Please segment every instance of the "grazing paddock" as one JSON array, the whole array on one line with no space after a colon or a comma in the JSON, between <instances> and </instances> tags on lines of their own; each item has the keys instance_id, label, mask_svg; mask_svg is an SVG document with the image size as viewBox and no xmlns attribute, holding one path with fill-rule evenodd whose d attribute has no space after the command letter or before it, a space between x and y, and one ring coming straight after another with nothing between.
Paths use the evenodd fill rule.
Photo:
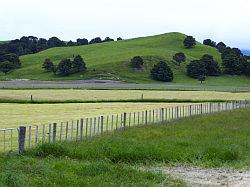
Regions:
<instances>
[{"instance_id":1,"label":"grazing paddock","mask_svg":"<svg viewBox=\"0 0 250 187\"><path fill-rule=\"evenodd\" d=\"M82 90L64 89L60 90L52 89L42 89L40 90L1 90L0 95L0 100L20 100L29 101L32 95L34 101L70 101L68 100L75 101L97 101L104 100L108 101L115 100L121 100L142 99L142 94L144 99L165 99L172 100L170 99L183 100L243 100L250 100L250 92L245 92L235 93L227 92L205 91L173 91L139 90Z\"/></svg>"},{"instance_id":2,"label":"grazing paddock","mask_svg":"<svg viewBox=\"0 0 250 187\"><path fill-rule=\"evenodd\" d=\"M39 125L51 123L56 122L69 121L87 117L94 117L100 115L115 114L119 114L125 112L130 112L148 110L162 108L167 108L175 106L179 106L188 105L188 103L182 104L184 103L75 103L71 104L0 104L0 129L2 128L17 127L21 125Z\"/></svg>"}]
</instances>

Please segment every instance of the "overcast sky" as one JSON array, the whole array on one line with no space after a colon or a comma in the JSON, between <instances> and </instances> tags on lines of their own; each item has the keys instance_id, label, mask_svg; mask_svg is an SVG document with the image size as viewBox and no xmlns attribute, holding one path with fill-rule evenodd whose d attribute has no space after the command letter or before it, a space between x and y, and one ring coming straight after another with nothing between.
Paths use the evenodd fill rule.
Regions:
<instances>
[{"instance_id":1,"label":"overcast sky","mask_svg":"<svg viewBox=\"0 0 250 187\"><path fill-rule=\"evenodd\" d=\"M181 32L189 35L193 35L197 40L202 41L208 37L217 41L223 41L229 45L243 49L250 49L250 0L1 0L0 5L1 9L0 14L0 40L8 40L18 38L24 35L35 35L33 36L48 38L52 36L56 36L63 40L67 40L85 37L89 39L93 38L97 36L103 37L108 36L115 38L120 36L123 38L131 38L165 33L168 32Z\"/></svg>"}]
</instances>

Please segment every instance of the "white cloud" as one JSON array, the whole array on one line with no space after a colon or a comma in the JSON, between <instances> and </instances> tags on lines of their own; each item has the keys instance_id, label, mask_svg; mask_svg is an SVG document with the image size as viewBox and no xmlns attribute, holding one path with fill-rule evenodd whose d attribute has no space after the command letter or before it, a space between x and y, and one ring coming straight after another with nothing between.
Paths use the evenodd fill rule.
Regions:
<instances>
[{"instance_id":1,"label":"white cloud","mask_svg":"<svg viewBox=\"0 0 250 187\"><path fill-rule=\"evenodd\" d=\"M0 2L1 11L0 14L0 20L1 40L17 38L23 35L34 35L47 38L55 35L65 40L74 39L78 37L84 37L91 38L97 36L105 37L106 36L116 37L121 36L126 38L164 33L166 32L177 31L194 35L197 39L202 40L208 37L218 41L224 41L229 44L243 48L250 48L250 18L249 14L250 10L250 0L167 0L45 0L41 1L33 0L9 0Z\"/></svg>"}]
</instances>

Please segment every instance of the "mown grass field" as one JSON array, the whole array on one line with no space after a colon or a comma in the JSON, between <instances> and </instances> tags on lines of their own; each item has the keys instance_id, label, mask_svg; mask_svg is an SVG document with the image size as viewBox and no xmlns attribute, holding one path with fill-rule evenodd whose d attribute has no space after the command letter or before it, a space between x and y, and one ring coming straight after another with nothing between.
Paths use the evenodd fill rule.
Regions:
<instances>
[{"instance_id":1,"label":"mown grass field","mask_svg":"<svg viewBox=\"0 0 250 187\"><path fill-rule=\"evenodd\" d=\"M163 99L168 100L194 100L192 101L207 100L250 100L250 92L245 92L235 93L227 92L205 91L173 91L141 90L81 90L63 89L59 90L53 89L43 89L41 90L1 90L0 95L0 100L5 101L12 100L16 100L29 101L32 95L34 101L79 101L97 101L132 100L141 100L142 98L146 100L148 99L157 100Z\"/></svg>"},{"instance_id":2,"label":"mown grass field","mask_svg":"<svg viewBox=\"0 0 250 187\"><path fill-rule=\"evenodd\" d=\"M55 122L64 122L89 117L98 117L98 115L116 114L120 114L124 112L133 112L142 111L167 107L188 105L181 103L77 103L73 103L71 104L0 104L0 128L6 128L17 127L21 125L26 125L24 126L33 125L40 125L47 124Z\"/></svg>"},{"instance_id":3,"label":"mown grass field","mask_svg":"<svg viewBox=\"0 0 250 187\"><path fill-rule=\"evenodd\" d=\"M4 80L15 79L55 80L93 79L104 79L119 80L137 83L160 83L150 79L150 71L154 64L162 60L166 60L169 64L174 72L175 77L174 82L169 84L181 83L182 84L197 84L197 80L192 79L186 76L185 69L186 66L191 60L200 58L205 54L211 54L221 64L221 59L220 55L216 49L208 46L203 45L198 43L194 49L184 49L183 42L185 35L180 33L169 33L160 35L113 42L103 43L94 45L58 48L52 48L36 54L21 56L22 67L6 76L2 74L0 75L0 79ZM50 58L53 62L57 63L64 58L70 58L78 54L82 55L88 67L88 71L84 74L77 74L67 77L54 76L53 73L47 73L41 68L43 62L46 58ZM241 76L238 77L226 76L220 77L209 77L206 82L209 85L226 85L249 86L249 78ZM142 56L145 62L143 72L134 71L129 64L131 58L138 55ZM180 66L178 66L173 62L172 57L176 52L184 52L187 57L187 61Z\"/></svg>"},{"instance_id":4,"label":"mown grass field","mask_svg":"<svg viewBox=\"0 0 250 187\"><path fill-rule=\"evenodd\" d=\"M197 116L183 119L169 123L159 127L134 128L105 135L89 142L84 142L80 144L72 143L65 143L61 145L44 145L29 151L24 156L17 156L13 154L3 155L0 156L0 177L1 185L18 186L42 186L46 185L51 186L101 186L145 186L183 186L184 182L174 180L170 177L159 173L150 173L138 168L144 168L158 166L181 165L191 165L205 167L226 167L248 169L250 166L250 139L249 135L250 131L250 125L249 116L250 108L233 111L229 111L210 115Z\"/></svg>"}]
</instances>

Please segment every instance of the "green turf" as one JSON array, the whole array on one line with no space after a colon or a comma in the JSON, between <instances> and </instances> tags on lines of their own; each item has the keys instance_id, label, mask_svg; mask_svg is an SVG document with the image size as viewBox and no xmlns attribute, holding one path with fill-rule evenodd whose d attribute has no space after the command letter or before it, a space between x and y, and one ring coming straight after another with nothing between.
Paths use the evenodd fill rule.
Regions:
<instances>
[{"instance_id":1,"label":"green turf","mask_svg":"<svg viewBox=\"0 0 250 187\"><path fill-rule=\"evenodd\" d=\"M12 154L4 155L0 156L0 185L19 186L44 186L45 184L49 186L142 186L173 186L177 185L182 186L184 182L174 180L168 176L165 176L159 173L151 173L137 168L148 168L142 166L191 165L206 167L221 167L244 168L246 169L250 167L250 136L249 138L250 128L249 116L250 108L233 111L229 111L210 115L197 116L169 123L160 127L134 128L105 135L89 142L84 142L81 144L72 143L56 144L46 144L29 151L22 156L16 156Z\"/></svg>"},{"instance_id":2,"label":"green turf","mask_svg":"<svg viewBox=\"0 0 250 187\"><path fill-rule=\"evenodd\" d=\"M186 35L179 33L170 33L148 37L127 40L115 42L111 42L93 45L57 48L49 49L36 54L21 56L22 67L6 76L2 74L0 75L0 79L4 80L13 79L28 79L51 80L86 79L106 79L121 80L129 82L144 83L159 83L150 79L149 72L153 65L161 60L167 60L173 70L175 75L174 82L169 84L179 83L184 84L197 84L196 80L189 78L185 75L185 67L190 60L199 58L205 54L212 54L216 60L221 63L220 55L216 49L211 47L198 44L194 49L185 49L182 42ZM82 75L81 74L77 74L67 77L62 77L56 76L51 73L45 73L41 67L44 60L48 58L57 63L64 58L70 58L78 54L83 56L88 68L88 72ZM222 76L218 78L208 78L207 84L216 85L249 85L249 78L241 77ZM138 55L142 55L145 61L144 70L140 72L135 71L130 67L129 62L132 57ZM172 56L178 52L184 52L187 57L187 62L182 64L179 68L172 60Z\"/></svg>"}]
</instances>

